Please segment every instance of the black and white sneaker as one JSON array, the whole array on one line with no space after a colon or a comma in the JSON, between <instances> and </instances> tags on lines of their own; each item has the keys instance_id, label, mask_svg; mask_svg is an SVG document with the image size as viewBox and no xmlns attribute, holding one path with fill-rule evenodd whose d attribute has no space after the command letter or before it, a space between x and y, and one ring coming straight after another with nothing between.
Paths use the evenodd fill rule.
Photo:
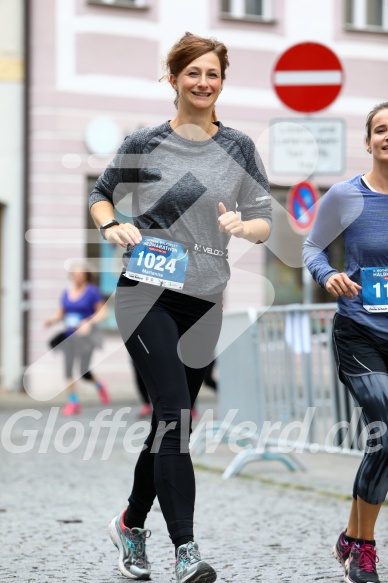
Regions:
<instances>
[{"instance_id":1,"label":"black and white sneaker","mask_svg":"<svg viewBox=\"0 0 388 583\"><path fill-rule=\"evenodd\" d=\"M355 540L349 541L346 537L346 529L340 535L332 551L333 555L336 559L343 567L345 571L345 576L347 573L347 561L354 544Z\"/></svg>"},{"instance_id":2,"label":"black and white sneaker","mask_svg":"<svg viewBox=\"0 0 388 583\"><path fill-rule=\"evenodd\" d=\"M347 562L348 573L344 580L348 583L380 583L376 568L376 565L379 560L376 553L375 546L364 542L360 546L356 542L353 546Z\"/></svg>"}]
</instances>

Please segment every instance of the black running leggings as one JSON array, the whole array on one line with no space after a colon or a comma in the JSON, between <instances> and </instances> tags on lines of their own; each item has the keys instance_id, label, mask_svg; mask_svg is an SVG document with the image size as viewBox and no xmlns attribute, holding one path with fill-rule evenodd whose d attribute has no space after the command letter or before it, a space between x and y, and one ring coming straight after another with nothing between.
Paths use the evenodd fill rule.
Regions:
<instances>
[{"instance_id":1,"label":"black running leggings","mask_svg":"<svg viewBox=\"0 0 388 583\"><path fill-rule=\"evenodd\" d=\"M370 504L380 504L385 500L388 490L388 433L385 429L388 425L388 340L378 337L365 327L349 318L336 313L333 325L333 346L340 377L350 392L357 406L361 407L363 420L369 431L366 451L355 478L353 490L353 499L358 497Z\"/></svg>"},{"instance_id":2,"label":"black running leggings","mask_svg":"<svg viewBox=\"0 0 388 583\"><path fill-rule=\"evenodd\" d=\"M388 426L388 374L375 373L358 376L352 376L344 374L344 378L357 406L362 407L362 416L365 425L371 427L367 441L367 445L365 453L355 478L353 489L353 499L358 497L370 504L379 504L385 501L388 491L388 432L383 428ZM376 423L381 424L379 429ZM379 436L374 438L374 433Z\"/></svg>"},{"instance_id":3,"label":"black running leggings","mask_svg":"<svg viewBox=\"0 0 388 583\"><path fill-rule=\"evenodd\" d=\"M212 361L214 349L218 339L222 320L221 294L198 298L147 284L134 282L121 275L116 294L116 319L125 344L144 381L153 406L151 431L145 442L146 448L140 453L134 474L134 482L129 504L136 514L145 518L157 495L172 542L184 536L194 538L193 519L195 496L195 477L189 451L189 440L191 429L190 410L193 406L202 383L207 365Z\"/></svg>"}]
</instances>

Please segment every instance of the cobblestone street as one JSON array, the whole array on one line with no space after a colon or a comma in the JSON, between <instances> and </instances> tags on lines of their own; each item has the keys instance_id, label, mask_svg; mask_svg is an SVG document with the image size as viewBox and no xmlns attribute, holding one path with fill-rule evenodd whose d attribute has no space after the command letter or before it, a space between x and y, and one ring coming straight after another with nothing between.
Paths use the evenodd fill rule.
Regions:
<instances>
[{"instance_id":1,"label":"cobblestone street","mask_svg":"<svg viewBox=\"0 0 388 583\"><path fill-rule=\"evenodd\" d=\"M108 459L102 460L109 430L101 428L92 456L86 455L88 441L92 430L88 423L99 413L98 407L88 406L79 417L68 420L57 417L49 440L46 425L51 408L43 409L40 419L25 416L14 423L10 441L3 432L0 454L1 464L0 493L1 549L0 582L52 583L56 581L71 582L118 583L126 580L117 569L118 553L108 537L107 528L110 518L121 511L131 490L132 472L136 454L127 452L123 446L125 433L135 420L135 410L123 416L126 426L119 429ZM349 503L338 495L321 494L317 491L285 486L275 482L266 484L252 476L223 480L218 472L197 469L197 507L195 519L195 532L203 556L211 561L218 573L218 580L231 583L256 582L274 582L342 581L341 567L331 556L331 547L346 521ZM173 551L159 507L155 502L147 526L153 531L147 547L152 565L152 581L162 583L173 581ZM379 572L382 583L388 581L388 508L383 507L376 532L380 557ZM0 414L1 427L7 427L15 410L2 410ZM29 438L29 451L18 453L8 451L11 447L26 444ZM75 444L79 434L79 445L71 453L61 453L56 450ZM112 415L120 408L114 406ZM62 429L67 422L73 424ZM85 430L82 437L81 424Z\"/></svg>"}]
</instances>

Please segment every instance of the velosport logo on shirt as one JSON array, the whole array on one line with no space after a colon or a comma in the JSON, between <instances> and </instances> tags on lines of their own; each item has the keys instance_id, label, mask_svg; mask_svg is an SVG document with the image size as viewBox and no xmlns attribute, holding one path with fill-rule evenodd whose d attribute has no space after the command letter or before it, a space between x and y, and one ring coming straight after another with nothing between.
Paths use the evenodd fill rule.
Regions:
<instances>
[{"instance_id":1,"label":"velosport logo on shirt","mask_svg":"<svg viewBox=\"0 0 388 583\"><path fill-rule=\"evenodd\" d=\"M214 249L210 247L206 247L200 244L195 244L194 246L194 250L200 252L202 252L206 254L218 256L222 256L226 254L224 251L218 249Z\"/></svg>"}]
</instances>

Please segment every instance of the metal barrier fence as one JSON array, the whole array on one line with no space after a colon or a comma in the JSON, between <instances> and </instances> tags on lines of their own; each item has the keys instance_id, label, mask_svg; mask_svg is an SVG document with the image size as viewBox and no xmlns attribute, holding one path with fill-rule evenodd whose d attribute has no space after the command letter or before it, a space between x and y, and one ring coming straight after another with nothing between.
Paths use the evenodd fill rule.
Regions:
<instances>
[{"instance_id":1,"label":"metal barrier fence","mask_svg":"<svg viewBox=\"0 0 388 583\"><path fill-rule=\"evenodd\" d=\"M232 438L244 447L224 473L224 478L239 472L246 463L263 459L277 459L283 461L292 470L304 468L293 452L308 451L312 452L327 451L360 456L365 445L365 438L360 420L361 410L354 407L349 393L338 379L332 348L331 327L337 304L321 304L299 305L273 306L260 315L254 310L225 313L222 333L224 338L236 337L236 330L243 331L230 346L217 357L217 367L219 375L218 418L223 421L233 411L233 420L225 429L225 422L221 421L197 438L192 453L201 453L215 432L224 426L224 442Z\"/></svg>"}]
</instances>

